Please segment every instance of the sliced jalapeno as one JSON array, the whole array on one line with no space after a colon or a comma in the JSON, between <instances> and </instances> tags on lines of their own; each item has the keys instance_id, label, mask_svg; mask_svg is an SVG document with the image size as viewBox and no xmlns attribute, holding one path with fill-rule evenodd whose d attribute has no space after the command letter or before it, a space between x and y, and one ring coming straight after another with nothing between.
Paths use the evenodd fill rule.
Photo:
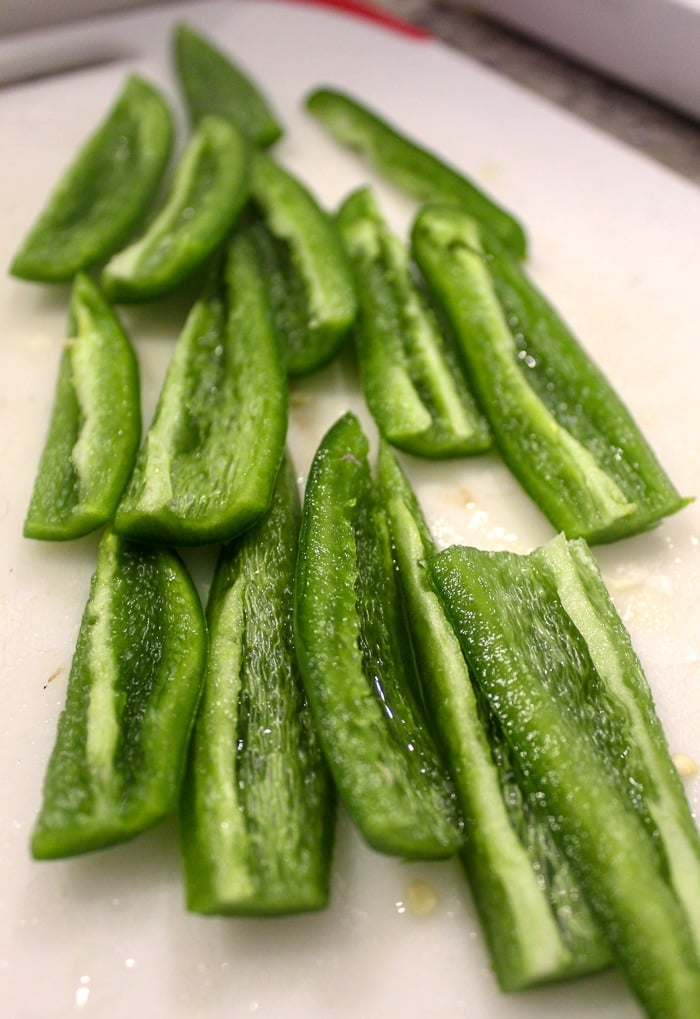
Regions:
<instances>
[{"instance_id":1,"label":"sliced jalapeno","mask_svg":"<svg viewBox=\"0 0 700 1019\"><path fill-rule=\"evenodd\" d=\"M414 664L399 600L387 526L368 464L368 443L357 419L348 412L331 427L318 448L308 478L302 518L295 595L295 630L300 668L321 743L342 801L367 842L379 851L407 857L447 857L456 851L462 841L461 826L453 789L418 706Z\"/></svg>"},{"instance_id":2,"label":"sliced jalapeno","mask_svg":"<svg viewBox=\"0 0 700 1019\"><path fill-rule=\"evenodd\" d=\"M155 195L170 155L173 131L170 109L160 93L141 77L131 75L106 119L84 143L58 182L41 213L11 263L10 272L19 278L47 282L68 281L80 270L101 262L122 246L139 225Z\"/></svg>"},{"instance_id":3,"label":"sliced jalapeno","mask_svg":"<svg viewBox=\"0 0 700 1019\"><path fill-rule=\"evenodd\" d=\"M357 99L343 92L328 88L319 88L306 98L306 109L320 121L338 141L360 152L386 177L422 201L453 203L477 219L519 258L524 258L527 252L527 239L524 229L518 221L461 172L402 133L381 116Z\"/></svg>"},{"instance_id":4,"label":"sliced jalapeno","mask_svg":"<svg viewBox=\"0 0 700 1019\"><path fill-rule=\"evenodd\" d=\"M114 529L128 537L174 545L188 545L227 541L253 523L268 507L284 449L287 423L287 381L272 320L265 282L254 250L244 228L234 233L225 263L223 290L216 274L207 294L196 303L177 342L152 423L139 452L133 474L116 511Z\"/></svg>"},{"instance_id":5,"label":"sliced jalapeno","mask_svg":"<svg viewBox=\"0 0 700 1019\"><path fill-rule=\"evenodd\" d=\"M349 264L342 247L335 223L301 181L266 154L256 152L252 161L251 196L261 214L268 235L259 230L260 251L265 260L265 274L269 285L287 371L290 376L306 374L317 369L333 358L348 335L356 313L355 291Z\"/></svg>"},{"instance_id":6,"label":"sliced jalapeno","mask_svg":"<svg viewBox=\"0 0 700 1019\"><path fill-rule=\"evenodd\" d=\"M163 207L143 235L111 258L102 272L102 286L109 299L119 304L149 300L170 292L196 271L225 238L247 199L249 155L247 142L233 124L219 117L209 116L200 121L177 166L171 189Z\"/></svg>"},{"instance_id":7,"label":"sliced jalapeno","mask_svg":"<svg viewBox=\"0 0 700 1019\"><path fill-rule=\"evenodd\" d=\"M42 806L32 835L31 850L36 859L49 859L81 853L129 839L174 811L177 806L192 723L199 697L206 650L205 622L198 595L181 561L172 553L125 542L108 529L102 538L89 598L82 620L68 684L65 706L59 720L55 744L46 772Z\"/></svg>"},{"instance_id":8,"label":"sliced jalapeno","mask_svg":"<svg viewBox=\"0 0 700 1019\"><path fill-rule=\"evenodd\" d=\"M192 122L196 125L205 115L214 114L230 119L253 143L267 148L282 135L283 130L267 99L248 75L224 53L184 22L176 26L174 37L174 49L176 70Z\"/></svg>"},{"instance_id":9,"label":"sliced jalapeno","mask_svg":"<svg viewBox=\"0 0 700 1019\"><path fill-rule=\"evenodd\" d=\"M413 248L417 260L435 296L452 325L476 395L492 429L496 443L508 467L556 527L571 537L584 537L590 542L608 542L649 528L687 504L671 483L627 409L553 308L526 278L518 265L501 251L485 251L476 223L453 207L425 207L417 216L413 230Z\"/></svg>"},{"instance_id":10,"label":"sliced jalapeno","mask_svg":"<svg viewBox=\"0 0 700 1019\"><path fill-rule=\"evenodd\" d=\"M471 395L451 341L439 325L418 284L405 243L390 232L369 189L362 188L345 199L337 216L341 234L354 268L359 309L355 333L363 392L378 428L388 442L412 454L430 458L448 457L482 452L491 446L490 430Z\"/></svg>"},{"instance_id":11,"label":"sliced jalapeno","mask_svg":"<svg viewBox=\"0 0 700 1019\"><path fill-rule=\"evenodd\" d=\"M461 547L448 548L429 561L433 579L449 613L474 676L502 728L530 794L550 818L554 837L564 852L630 986L649 1016L658 1019L694 1019L700 999L700 839L655 711L651 693L627 633L612 604L587 544L581 539L568 543L562 534L527 556Z\"/></svg>"},{"instance_id":12,"label":"sliced jalapeno","mask_svg":"<svg viewBox=\"0 0 700 1019\"><path fill-rule=\"evenodd\" d=\"M389 522L400 585L430 722L450 768L465 823L465 840L461 855L501 989L510 991L563 979L602 968L612 962L611 950L590 910L571 865L555 841L547 815L530 796L497 719L477 685L473 684L470 669L425 563L437 552L413 491L391 450L382 442L379 453L378 474L380 490Z\"/></svg>"},{"instance_id":13,"label":"sliced jalapeno","mask_svg":"<svg viewBox=\"0 0 700 1019\"><path fill-rule=\"evenodd\" d=\"M69 339L61 358L50 424L24 526L25 537L49 540L66 540L84 535L109 521L132 471L141 436L141 423L138 363L131 344L115 314L87 275L79 273L72 288L69 319Z\"/></svg>"},{"instance_id":14,"label":"sliced jalapeno","mask_svg":"<svg viewBox=\"0 0 700 1019\"><path fill-rule=\"evenodd\" d=\"M297 481L289 459L284 459L269 512L242 536L221 551L207 608L210 645L203 697L195 726L181 809L181 832L188 908L202 913L269 914L320 909L327 904L334 815L334 795L304 695L296 661L293 633L293 588L300 514Z\"/></svg>"}]
</instances>

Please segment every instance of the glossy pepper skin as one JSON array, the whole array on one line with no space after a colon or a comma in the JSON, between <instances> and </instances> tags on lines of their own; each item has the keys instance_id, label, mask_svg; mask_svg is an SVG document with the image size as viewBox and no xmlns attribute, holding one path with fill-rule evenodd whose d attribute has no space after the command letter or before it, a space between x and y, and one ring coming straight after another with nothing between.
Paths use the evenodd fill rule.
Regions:
<instances>
[{"instance_id":1,"label":"glossy pepper skin","mask_svg":"<svg viewBox=\"0 0 700 1019\"><path fill-rule=\"evenodd\" d=\"M46 204L11 263L10 273L24 279L45 282L67 282L79 271L102 262L123 245L141 222L155 196L171 152L173 131L171 112L162 95L144 79L132 74L105 119L86 140L57 183Z\"/></svg>"},{"instance_id":2,"label":"glossy pepper skin","mask_svg":"<svg viewBox=\"0 0 700 1019\"><path fill-rule=\"evenodd\" d=\"M264 280L254 248L243 228L231 240L224 263L222 287L215 272L207 293L194 305L176 345L152 423L139 452L133 475L117 508L114 527L120 533L133 539L173 545L197 545L229 540L252 524L268 507L283 454L286 437L288 405L287 383Z\"/></svg>"},{"instance_id":3,"label":"glossy pepper skin","mask_svg":"<svg viewBox=\"0 0 700 1019\"><path fill-rule=\"evenodd\" d=\"M491 426L496 444L509 468L557 529L591 543L608 542L648 529L687 504L673 486L626 407L552 307L525 276L519 266L498 248L486 250L475 222L452 207L425 207L416 217L411 238L415 257L436 299L451 324L466 363L472 387Z\"/></svg>"},{"instance_id":4,"label":"glossy pepper skin","mask_svg":"<svg viewBox=\"0 0 700 1019\"><path fill-rule=\"evenodd\" d=\"M419 709L412 656L398 595L387 527L368 466L368 442L356 417L348 412L329 429L317 450L308 478L303 509L295 592L295 633L299 665L320 740L341 799L365 840L376 850L409 858L437 858L452 855L461 844L461 828L453 789Z\"/></svg>"},{"instance_id":5,"label":"glossy pepper skin","mask_svg":"<svg viewBox=\"0 0 700 1019\"><path fill-rule=\"evenodd\" d=\"M141 419L138 363L131 344L117 317L88 275L81 273L76 277L71 294L69 320L69 339L61 357L51 419L24 525L25 537L47 540L69 540L86 534L111 520L122 492L132 471L141 436Z\"/></svg>"},{"instance_id":6,"label":"glossy pepper skin","mask_svg":"<svg viewBox=\"0 0 700 1019\"><path fill-rule=\"evenodd\" d=\"M283 128L267 99L248 74L208 40L184 22L175 26L174 39L175 68L192 123L196 125L206 115L215 114L232 121L251 142L262 147L268 147L282 135Z\"/></svg>"},{"instance_id":7,"label":"glossy pepper skin","mask_svg":"<svg viewBox=\"0 0 700 1019\"><path fill-rule=\"evenodd\" d=\"M194 274L225 239L246 202L248 195L249 146L242 134L227 120L212 115L201 119L176 168L171 188L161 209L142 235L112 257L102 271L101 282L107 297L114 303L131 303L151 300L169 293Z\"/></svg>"},{"instance_id":8,"label":"glossy pepper skin","mask_svg":"<svg viewBox=\"0 0 700 1019\"><path fill-rule=\"evenodd\" d=\"M566 856L634 994L652 1019L695 1019L700 999L700 839L666 743L645 678L626 631L611 602L587 544L581 539L569 542L561 535L527 556L452 546L430 560L429 569L457 632L472 673L498 719L532 798L538 800L553 821L553 835Z\"/></svg>"},{"instance_id":9,"label":"glossy pepper skin","mask_svg":"<svg viewBox=\"0 0 700 1019\"><path fill-rule=\"evenodd\" d=\"M527 238L521 223L458 170L404 134L364 103L344 92L329 88L318 88L308 95L305 102L306 109L326 127L335 139L362 154L384 176L422 202L443 202L453 204L478 220L520 259L527 255Z\"/></svg>"},{"instance_id":10,"label":"glossy pepper skin","mask_svg":"<svg viewBox=\"0 0 700 1019\"><path fill-rule=\"evenodd\" d=\"M89 597L80 628L67 689L65 706L59 720L54 748L46 770L42 806L32 835L31 850L35 859L50 859L82 853L129 839L173 812L178 802L188 743L200 692L206 652L205 620L196 590L180 560L171 551L150 549L124 541L108 529L102 537Z\"/></svg>"},{"instance_id":11,"label":"glossy pepper skin","mask_svg":"<svg viewBox=\"0 0 700 1019\"><path fill-rule=\"evenodd\" d=\"M269 512L242 536L221 550L208 603L209 653L203 696L195 726L181 807L181 835L188 909L204 913L266 915L322 909L327 905L334 818L334 792L314 729L297 667L293 634L293 592L300 513L298 486L290 460L284 459Z\"/></svg>"},{"instance_id":12,"label":"glossy pepper skin","mask_svg":"<svg viewBox=\"0 0 700 1019\"><path fill-rule=\"evenodd\" d=\"M391 233L369 188L361 188L347 197L336 214L340 232L354 269L359 309L354 335L364 395L381 434L393 445L414 455L435 459L481 453L491 446L490 429L471 395L451 341L442 330L419 285L405 243Z\"/></svg>"},{"instance_id":13,"label":"glossy pepper skin","mask_svg":"<svg viewBox=\"0 0 700 1019\"><path fill-rule=\"evenodd\" d=\"M594 971L610 964L613 956L586 902L568 860L556 844L546 815L528 794L498 721L470 674L469 667L426 565L437 550L409 482L390 447L381 443L378 460L378 481L390 528L401 591L431 727L448 763L464 819L465 840L461 854L499 985L504 992L518 990Z\"/></svg>"},{"instance_id":14,"label":"glossy pepper skin","mask_svg":"<svg viewBox=\"0 0 700 1019\"><path fill-rule=\"evenodd\" d=\"M258 228L259 244L288 376L305 375L322 367L336 355L348 336L356 314L356 299L351 269L341 243L335 223L302 182L267 154L256 151L252 158L250 189L252 200L264 225Z\"/></svg>"}]
</instances>

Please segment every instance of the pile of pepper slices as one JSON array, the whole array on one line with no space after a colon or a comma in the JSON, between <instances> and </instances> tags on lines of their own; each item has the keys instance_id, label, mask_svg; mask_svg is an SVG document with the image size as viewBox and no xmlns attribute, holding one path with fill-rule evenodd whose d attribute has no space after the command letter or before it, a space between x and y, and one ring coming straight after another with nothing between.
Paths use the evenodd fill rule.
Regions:
<instances>
[{"instance_id":1,"label":"pile of pepper slices","mask_svg":"<svg viewBox=\"0 0 700 1019\"><path fill-rule=\"evenodd\" d=\"M307 97L307 111L420 203L408 244L391 232L369 187L357 188L332 216L268 151L283 130L259 88L210 42L182 23L174 32L175 65L193 129L163 198L156 203L173 145L172 113L157 89L135 75L69 166L11 264L15 277L45 282L72 280L68 343L61 362L51 422L24 527L28 538L62 541L104 528L31 847L37 860L69 856L128 839L178 809L188 909L204 913L275 915L327 905L336 797L372 848L406 858L462 857L501 988L512 991L618 964L647 1015L663 1019L697 1019L700 999L700 841L637 658L588 547L645 530L685 505L621 401L556 312L523 272L527 238L519 223L471 182L348 95L324 87ZM455 546L438 552L394 448L427 458L472 456L494 447L560 534L527 556ZM302 504L287 446L288 380L326 365L352 339L365 397L380 434L375 465L358 419L348 411L324 435L311 466ZM153 421L142 440L137 359L113 306L161 297L187 282L198 294L174 350ZM205 613L175 546L222 545Z\"/></svg>"}]
</instances>

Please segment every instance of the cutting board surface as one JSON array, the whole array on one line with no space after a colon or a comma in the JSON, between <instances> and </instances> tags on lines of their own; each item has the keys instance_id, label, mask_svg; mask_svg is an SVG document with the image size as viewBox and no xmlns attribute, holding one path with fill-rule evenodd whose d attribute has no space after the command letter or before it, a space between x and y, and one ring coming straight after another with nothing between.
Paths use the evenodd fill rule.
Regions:
<instances>
[{"instance_id":1,"label":"cutting board surface","mask_svg":"<svg viewBox=\"0 0 700 1019\"><path fill-rule=\"evenodd\" d=\"M503 996L496 987L464 878L457 863L405 864L368 851L342 815L338 829L331 908L319 915L278 920L204 919L184 910L176 827L170 822L127 845L71 861L39 864L29 861L28 843L95 558L96 537L61 546L23 540L21 527L45 433L66 322L68 288L31 285L3 277L0 281L0 418L4 445L0 459L0 572L2 691L0 718L0 1000L11 1019L60 1019L77 1014L112 1019L132 1014L181 1019L257 1016L278 1019L373 1019L380 1016L507 1019L630 1019L641 1014L615 972L522 995ZM329 139L301 107L307 91L324 83L351 91L477 179L526 223L531 237L530 270L619 390L683 494L700 493L698 282L700 278L700 193L688 184L434 41L401 34L371 21L321 7L268 2L203 2L143 11L47 33L40 42L69 42L83 60L96 39L108 42L109 62L6 88L0 94L1 265L6 266L60 171L114 99L128 70L138 70L162 86L177 109L182 144L185 123L169 57L171 25L183 18L212 37L261 83L287 128L276 154L332 209L351 188L370 181L396 230L406 231L415 207ZM647 673L672 750L700 760L700 514L696 503L651 533L597 550L597 558ZM528 551L554 532L494 456L446 465L403 460L438 541ZM302 482L324 429L346 408L355 409L372 432L348 362L342 361L293 387L290 447ZM186 307L178 300L123 312L141 362L145 419L149 420ZM206 550L187 558L204 595L215 553ZM435 907L425 916L413 906L424 881L436 895ZM700 799L700 778L686 783L693 810Z\"/></svg>"}]
</instances>

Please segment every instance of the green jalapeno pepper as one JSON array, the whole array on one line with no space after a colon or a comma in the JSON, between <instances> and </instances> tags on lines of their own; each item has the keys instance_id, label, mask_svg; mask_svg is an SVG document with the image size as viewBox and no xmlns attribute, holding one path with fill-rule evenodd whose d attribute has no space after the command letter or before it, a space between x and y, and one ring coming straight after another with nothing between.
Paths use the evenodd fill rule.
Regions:
<instances>
[{"instance_id":1,"label":"green jalapeno pepper","mask_svg":"<svg viewBox=\"0 0 700 1019\"><path fill-rule=\"evenodd\" d=\"M412 454L430 458L448 457L482 452L491 446L490 429L474 402L449 337L441 329L416 280L405 244L390 232L369 189L363 187L344 200L337 217L343 241L353 263L360 312L355 330L362 386L368 406L381 433L390 443Z\"/></svg>"},{"instance_id":2,"label":"green jalapeno pepper","mask_svg":"<svg viewBox=\"0 0 700 1019\"><path fill-rule=\"evenodd\" d=\"M185 23L176 26L174 37L174 53L176 70L192 123L197 124L205 115L214 114L230 119L253 143L267 148L282 135L283 129L267 100L252 79L210 42Z\"/></svg>"},{"instance_id":3,"label":"green jalapeno pepper","mask_svg":"<svg viewBox=\"0 0 700 1019\"><path fill-rule=\"evenodd\" d=\"M51 419L24 525L24 535L32 539L65 540L79 537L99 527L111 519L133 468L141 436L141 423L138 363L131 344L115 314L87 275L81 273L76 276L71 295L69 321L69 339L61 358Z\"/></svg>"},{"instance_id":4,"label":"green jalapeno pepper","mask_svg":"<svg viewBox=\"0 0 700 1019\"><path fill-rule=\"evenodd\" d=\"M152 423L139 452L134 472L116 511L114 527L127 537L173 545L191 545L227 541L250 525L267 509L283 454L287 424L287 381L271 316L266 286L256 254L245 229L241 228L231 239L225 261L223 291L216 273L207 293L194 305L176 345Z\"/></svg>"},{"instance_id":5,"label":"green jalapeno pepper","mask_svg":"<svg viewBox=\"0 0 700 1019\"><path fill-rule=\"evenodd\" d=\"M398 595L387 526L368 464L368 443L357 419L348 412L333 425L320 444L309 472L303 509L295 597L295 631L300 668L320 740L343 803L366 841L378 851L408 857L446 857L457 851L462 837L454 791L419 710L413 660Z\"/></svg>"},{"instance_id":6,"label":"green jalapeno pepper","mask_svg":"<svg viewBox=\"0 0 700 1019\"><path fill-rule=\"evenodd\" d=\"M433 580L452 620L472 672L500 725L531 797L550 817L553 835L564 852L630 986L649 1016L658 1019L695 1019L700 998L700 841L680 780L672 762L647 683L627 633L610 600L590 550L582 538L569 542L561 535L528 556L453 546L428 561Z\"/></svg>"},{"instance_id":7,"label":"green jalapeno pepper","mask_svg":"<svg viewBox=\"0 0 700 1019\"><path fill-rule=\"evenodd\" d=\"M30 846L35 859L49 859L81 853L129 839L174 811L178 802L190 732L200 692L206 649L205 622L198 595L181 561L172 553L125 542L108 529L102 537L89 597L80 628L63 711L59 719L55 744L46 772L42 804Z\"/></svg>"},{"instance_id":8,"label":"green jalapeno pepper","mask_svg":"<svg viewBox=\"0 0 700 1019\"><path fill-rule=\"evenodd\" d=\"M139 225L155 195L168 161L172 143L172 118L168 105L158 91L140 77L131 75L105 120L86 141L65 171L11 263L10 272L20 278L45 282L68 281L80 270L101 262L121 247Z\"/></svg>"},{"instance_id":9,"label":"green jalapeno pepper","mask_svg":"<svg viewBox=\"0 0 700 1019\"><path fill-rule=\"evenodd\" d=\"M517 220L464 175L402 133L363 103L343 92L328 88L319 88L306 98L306 109L320 121L338 141L358 151L369 159L378 171L421 201L452 203L477 219L518 257L524 258L527 251L527 240L524 229Z\"/></svg>"},{"instance_id":10,"label":"green jalapeno pepper","mask_svg":"<svg viewBox=\"0 0 700 1019\"><path fill-rule=\"evenodd\" d=\"M194 731L181 808L181 832L188 908L203 913L271 914L320 909L327 904L334 815L334 794L309 713L297 667L293 635L293 589L300 511L296 478L288 458L283 462L269 512L240 538L221 550L207 609L210 639L204 691Z\"/></svg>"},{"instance_id":11,"label":"green jalapeno pepper","mask_svg":"<svg viewBox=\"0 0 700 1019\"><path fill-rule=\"evenodd\" d=\"M177 166L171 188L164 205L143 235L113 256L103 269L101 280L108 299L118 303L146 301L171 292L194 273L224 240L248 198L249 147L242 134L228 120L211 115L200 121Z\"/></svg>"},{"instance_id":12,"label":"green jalapeno pepper","mask_svg":"<svg viewBox=\"0 0 700 1019\"><path fill-rule=\"evenodd\" d=\"M265 259L265 274L269 286L287 371L290 376L303 375L319 368L332 359L348 335L356 314L356 302L352 275L334 222L301 181L264 153L257 152L253 155L250 187L252 199L260 213L266 229L258 231L261 256Z\"/></svg>"},{"instance_id":13,"label":"green jalapeno pepper","mask_svg":"<svg viewBox=\"0 0 700 1019\"><path fill-rule=\"evenodd\" d=\"M425 207L417 216L413 230L413 251L432 291L454 329L475 394L490 423L496 444L509 468L555 526L571 537L583 537L590 542L607 542L645 530L687 504L669 480L625 406L552 307L526 278L518 265L500 250L485 251L476 222L451 207Z\"/></svg>"},{"instance_id":14,"label":"green jalapeno pepper","mask_svg":"<svg viewBox=\"0 0 700 1019\"><path fill-rule=\"evenodd\" d=\"M589 909L568 860L555 843L548 818L529 797L497 719L478 687L474 685L462 650L425 564L437 552L413 491L393 452L382 442L378 462L378 480L389 523L401 590L431 725L448 762L465 822L465 840L461 855L486 938L498 983L503 990L512 991L597 970L611 963L612 953Z\"/></svg>"}]
</instances>

